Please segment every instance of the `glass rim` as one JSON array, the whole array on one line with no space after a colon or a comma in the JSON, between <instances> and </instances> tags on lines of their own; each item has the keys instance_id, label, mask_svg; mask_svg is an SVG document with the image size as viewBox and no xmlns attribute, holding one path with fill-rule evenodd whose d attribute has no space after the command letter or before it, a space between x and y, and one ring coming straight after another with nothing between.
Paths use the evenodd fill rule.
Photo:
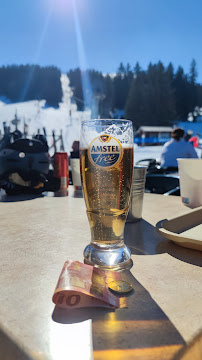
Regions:
<instances>
[{"instance_id":1,"label":"glass rim","mask_svg":"<svg viewBox=\"0 0 202 360\"><path fill-rule=\"evenodd\" d=\"M82 120L82 123L92 123L98 121L96 122L100 121L113 122L111 121L124 122L122 123L127 122L132 123L132 120L126 119L113 119L115 118L111 119L106 119L102 118L104 119L94 119L86 120Z\"/></svg>"}]
</instances>

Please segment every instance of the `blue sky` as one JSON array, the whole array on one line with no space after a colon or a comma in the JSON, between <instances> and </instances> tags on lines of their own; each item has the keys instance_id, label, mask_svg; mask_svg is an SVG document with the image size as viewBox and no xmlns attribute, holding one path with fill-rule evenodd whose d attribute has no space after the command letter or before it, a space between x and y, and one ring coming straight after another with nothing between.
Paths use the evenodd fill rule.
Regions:
<instances>
[{"instance_id":1,"label":"blue sky","mask_svg":"<svg viewBox=\"0 0 202 360\"><path fill-rule=\"evenodd\" d=\"M166 66L171 61L176 69L178 65L182 65L185 71L188 72L192 58L196 59L198 70L198 81L202 83L202 0L59 0L0 0L0 32L1 36L0 53L0 65L36 63L42 65L56 65L63 71L80 66L92 68L107 73L112 73L116 71L121 61L125 64L129 62L133 67L138 60L144 70L150 61L154 63L161 59Z\"/></svg>"}]
</instances>

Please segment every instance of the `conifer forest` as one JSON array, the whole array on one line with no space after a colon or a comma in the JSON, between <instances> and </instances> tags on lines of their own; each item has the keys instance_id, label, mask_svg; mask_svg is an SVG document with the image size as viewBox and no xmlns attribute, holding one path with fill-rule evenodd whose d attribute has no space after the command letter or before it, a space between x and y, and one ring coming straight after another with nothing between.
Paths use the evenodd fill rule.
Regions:
<instances>
[{"instance_id":1,"label":"conifer forest","mask_svg":"<svg viewBox=\"0 0 202 360\"><path fill-rule=\"evenodd\" d=\"M91 108L93 103L97 106L99 116L102 118L113 118L117 111L123 114L125 118L133 120L135 129L142 125L171 125L174 120L186 121L189 113L193 111L196 106L202 107L202 85L197 82L197 65L194 59L191 62L189 72L186 74L181 66L175 69L171 62L167 67L160 61L155 64L150 63L146 69L142 69L138 62L134 65L120 63L116 73L112 74L104 74L93 69L83 72L78 68L72 69L67 72L73 92L73 99L77 104L79 110L83 110L87 107ZM54 66L42 67L38 65L12 65L0 67L0 97L5 97L8 101L15 102L19 102L37 99L45 99L47 105L57 107L58 103L62 101L62 92L60 80L61 70Z\"/></svg>"}]
</instances>

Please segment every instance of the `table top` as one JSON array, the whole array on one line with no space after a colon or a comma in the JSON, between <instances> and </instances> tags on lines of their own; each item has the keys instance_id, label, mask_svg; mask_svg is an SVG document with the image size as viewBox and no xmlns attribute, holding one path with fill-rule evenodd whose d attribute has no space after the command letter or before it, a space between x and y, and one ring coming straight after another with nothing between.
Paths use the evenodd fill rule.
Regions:
<instances>
[{"instance_id":1,"label":"table top","mask_svg":"<svg viewBox=\"0 0 202 360\"><path fill-rule=\"evenodd\" d=\"M66 259L83 261L83 249L90 241L90 232L83 197L75 196L70 186L69 196L65 197L44 196L8 197L3 194L0 201L0 286L1 290L0 315L0 358L5 360L18 359L48 360L83 359L107 360L112 359L171 359L202 327L202 286L200 282L202 275L202 252L183 248L163 238L155 229L155 224L160 220L187 213L191 210L182 204L180 197L144 194L143 219L136 223L127 223L125 229L125 242L131 249L134 266L130 271L125 271L124 275L133 285L134 291L128 298L128 308L112 310L106 309L80 309L72 311L56 308L51 299L61 270Z\"/></svg>"}]
</instances>

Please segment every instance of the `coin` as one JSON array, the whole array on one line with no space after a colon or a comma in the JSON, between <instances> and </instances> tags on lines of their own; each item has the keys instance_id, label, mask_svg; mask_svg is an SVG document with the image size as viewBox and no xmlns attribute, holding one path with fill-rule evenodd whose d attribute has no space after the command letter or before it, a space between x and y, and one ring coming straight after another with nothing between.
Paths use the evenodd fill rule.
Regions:
<instances>
[{"instance_id":1,"label":"coin","mask_svg":"<svg viewBox=\"0 0 202 360\"><path fill-rule=\"evenodd\" d=\"M125 281L119 280L115 281L113 281L109 283L108 288L112 291L118 294L124 294L129 293L132 289L132 285L129 283Z\"/></svg>"}]
</instances>

